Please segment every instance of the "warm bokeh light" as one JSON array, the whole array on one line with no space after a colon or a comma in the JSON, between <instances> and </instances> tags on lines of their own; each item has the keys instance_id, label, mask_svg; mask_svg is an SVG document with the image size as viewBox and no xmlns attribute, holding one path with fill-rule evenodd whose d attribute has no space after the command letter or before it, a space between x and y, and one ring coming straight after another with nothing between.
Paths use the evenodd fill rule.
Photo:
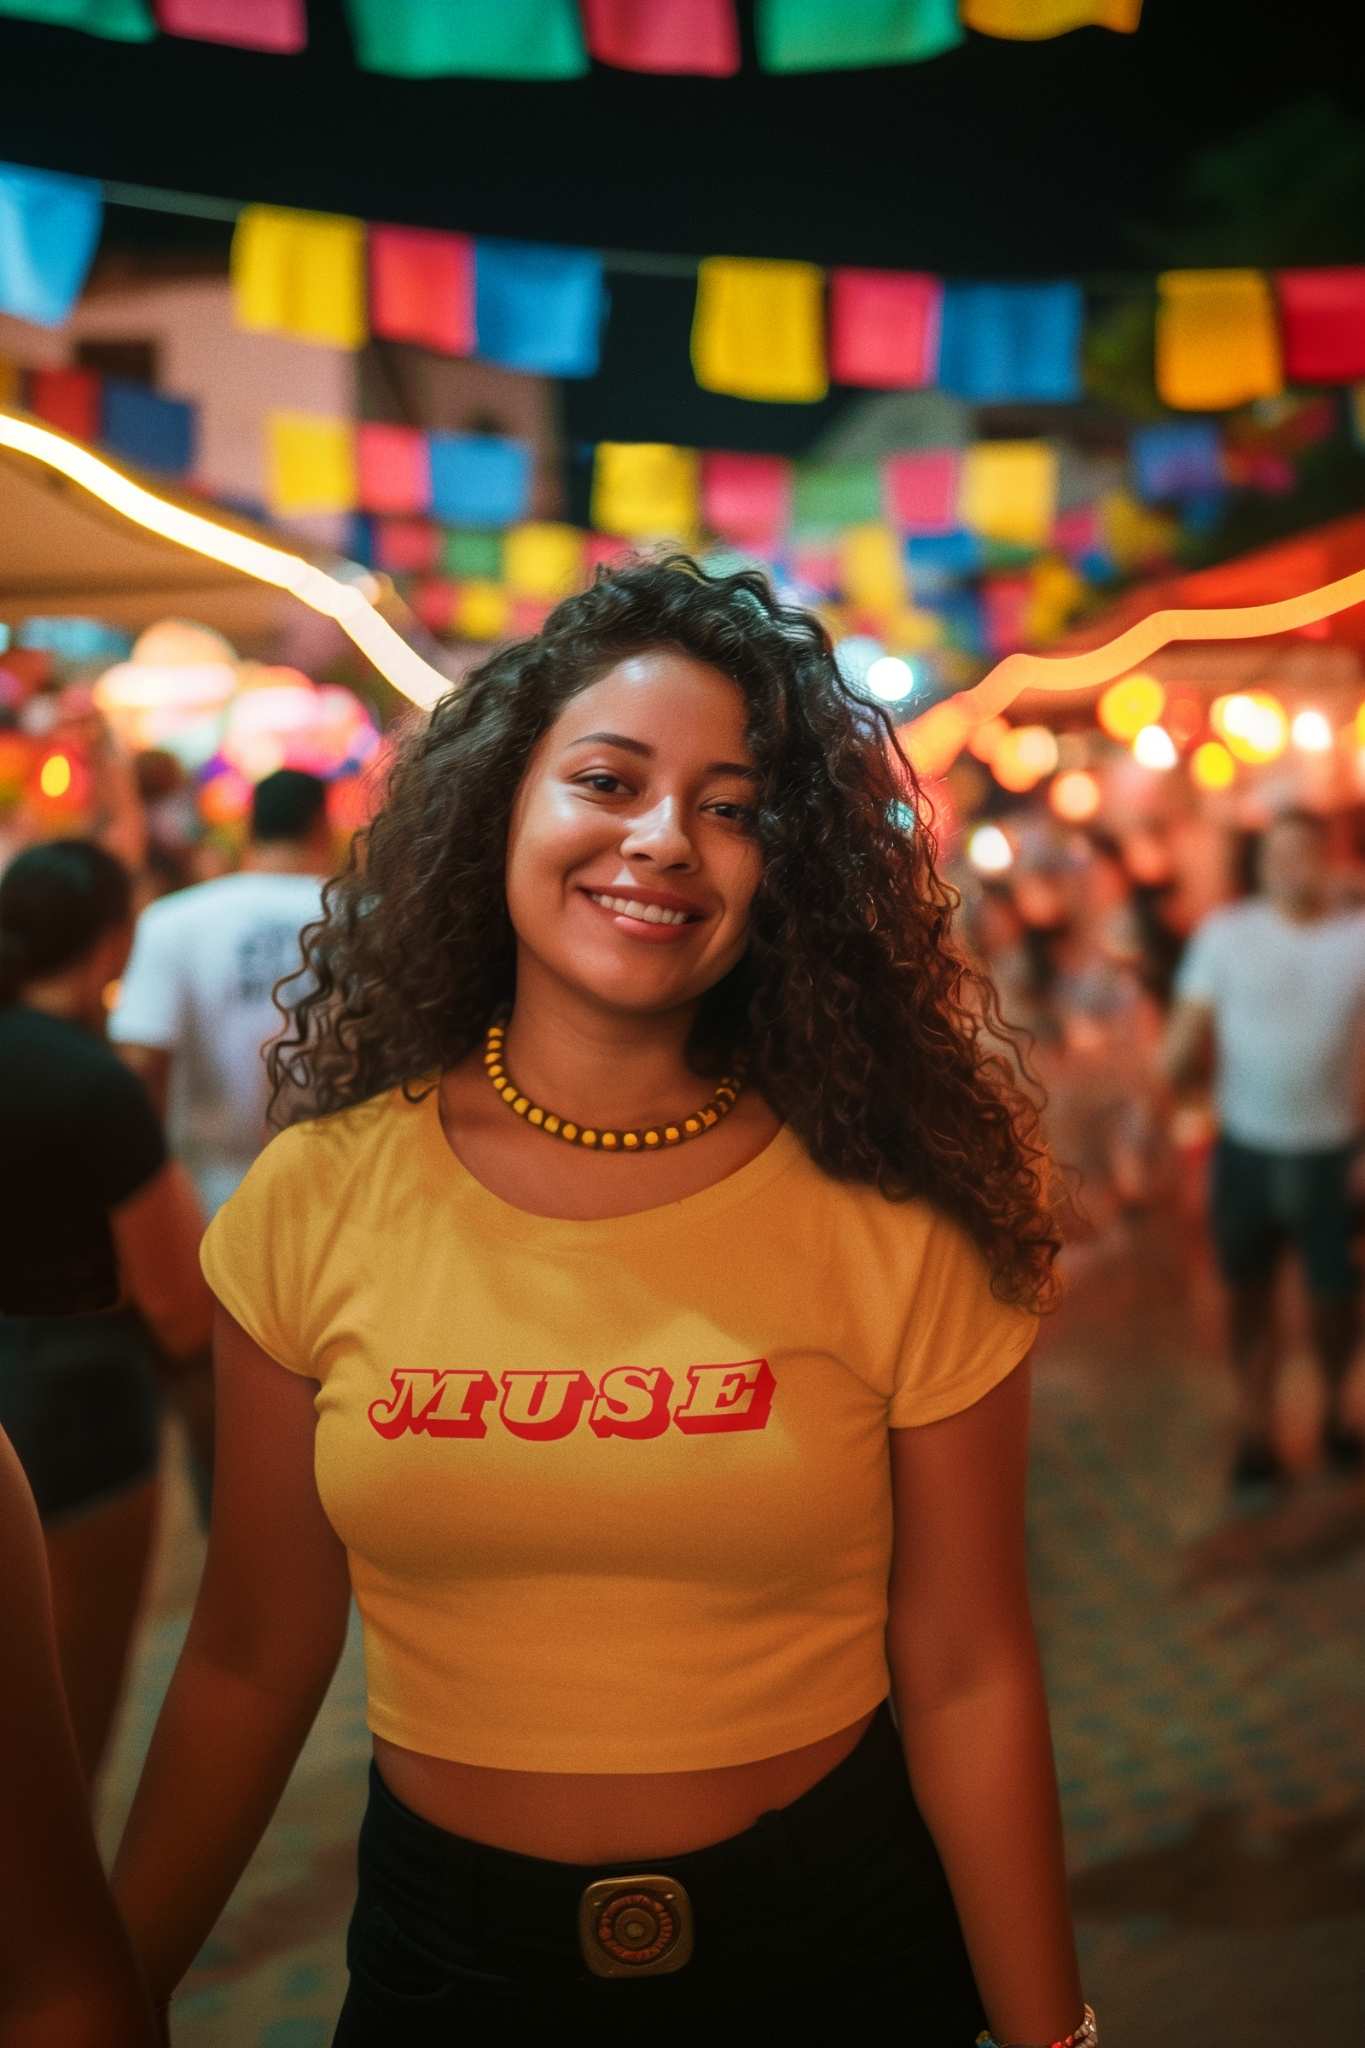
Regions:
<instances>
[{"instance_id":1,"label":"warm bokeh light","mask_svg":"<svg viewBox=\"0 0 1365 2048\"><path fill-rule=\"evenodd\" d=\"M1048 796L1050 805L1055 815L1067 823L1081 824L1090 820L1099 812L1101 801L1100 785L1094 775L1084 770L1071 770L1056 777L1049 787Z\"/></svg>"},{"instance_id":2,"label":"warm bokeh light","mask_svg":"<svg viewBox=\"0 0 1365 2048\"><path fill-rule=\"evenodd\" d=\"M1296 749L1310 753L1327 753L1333 749L1334 737L1330 722L1320 710L1305 707L1295 715L1291 724L1291 740Z\"/></svg>"},{"instance_id":3,"label":"warm bokeh light","mask_svg":"<svg viewBox=\"0 0 1365 2048\"><path fill-rule=\"evenodd\" d=\"M1132 741L1142 729L1159 720L1165 707L1166 693L1160 682L1150 675L1136 672L1113 683L1102 693L1095 711L1100 725L1110 737L1123 742Z\"/></svg>"},{"instance_id":4,"label":"warm bokeh light","mask_svg":"<svg viewBox=\"0 0 1365 2048\"><path fill-rule=\"evenodd\" d=\"M1205 700L1191 691L1179 691L1169 696L1161 719L1179 746L1185 747L1191 744L1203 730L1206 722Z\"/></svg>"},{"instance_id":5,"label":"warm bokeh light","mask_svg":"<svg viewBox=\"0 0 1365 2048\"><path fill-rule=\"evenodd\" d=\"M1233 755L1245 763L1259 765L1272 761L1284 752L1289 740L1289 720L1279 700L1267 690L1235 693L1215 700L1210 712L1211 722Z\"/></svg>"},{"instance_id":6,"label":"warm bokeh light","mask_svg":"<svg viewBox=\"0 0 1365 2048\"><path fill-rule=\"evenodd\" d=\"M978 872L987 875L998 875L1007 872L1013 863L1013 849L1005 833L997 825L987 824L978 827L972 832L967 843L967 852L970 863Z\"/></svg>"},{"instance_id":7,"label":"warm bokeh light","mask_svg":"<svg viewBox=\"0 0 1365 2048\"><path fill-rule=\"evenodd\" d=\"M50 799L59 799L69 792L72 782L72 769L70 760L65 754L55 753L44 759L39 772L39 786L43 795Z\"/></svg>"},{"instance_id":8,"label":"warm bokeh light","mask_svg":"<svg viewBox=\"0 0 1365 2048\"><path fill-rule=\"evenodd\" d=\"M1233 757L1220 741L1207 741L1195 750L1190 763L1191 774L1197 786L1209 791L1217 791L1229 788L1235 779L1236 769Z\"/></svg>"},{"instance_id":9,"label":"warm bokeh light","mask_svg":"<svg viewBox=\"0 0 1365 2048\"><path fill-rule=\"evenodd\" d=\"M1132 748L1134 759L1144 768L1158 772L1167 772L1177 765L1178 751L1170 734L1160 724L1151 724L1142 728L1133 739Z\"/></svg>"},{"instance_id":10,"label":"warm bokeh light","mask_svg":"<svg viewBox=\"0 0 1365 2048\"><path fill-rule=\"evenodd\" d=\"M865 685L876 697L887 702L894 702L908 695L914 689L915 679L911 665L897 655L886 654L872 661L866 672Z\"/></svg>"},{"instance_id":11,"label":"warm bokeh light","mask_svg":"<svg viewBox=\"0 0 1365 2048\"><path fill-rule=\"evenodd\" d=\"M990 764L992 772L1001 787L1012 793L1025 793L1055 771L1058 763L1058 744L1055 736L1048 728L1034 725L1011 728L999 741Z\"/></svg>"}]
</instances>

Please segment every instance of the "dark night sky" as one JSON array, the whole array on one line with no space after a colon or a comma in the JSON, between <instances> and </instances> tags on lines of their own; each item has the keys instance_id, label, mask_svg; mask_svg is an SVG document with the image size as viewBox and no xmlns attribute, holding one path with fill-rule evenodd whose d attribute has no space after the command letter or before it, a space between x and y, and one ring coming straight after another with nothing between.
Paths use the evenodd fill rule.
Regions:
<instances>
[{"instance_id":1,"label":"dark night sky","mask_svg":"<svg viewBox=\"0 0 1365 2048\"><path fill-rule=\"evenodd\" d=\"M1365 261L1365 207L1341 202L1313 221L1313 249L1272 221L1252 252L1189 207L1188 170L1199 152L1269 124L1287 107L1318 96L1365 133L1365 10L1272 0L1149 0L1136 38L1091 29L1037 45L970 37L963 48L923 65L799 78L765 76L754 67L750 4L740 4L749 48L745 75L734 81L656 79L599 69L578 83L408 82L359 73L352 60L340 0L310 0L311 47L303 58L270 57L170 39L132 46L0 21L0 153L11 160L237 200L260 200L623 251L750 254L921 268L952 275L1102 275L1158 268L1167 236L1181 229L1181 263ZM710 446L799 446L822 426L828 408L757 408L696 393L686 359L691 279L615 276L604 374L569 395L571 433L583 438L664 434ZM112 209L105 244L226 250L228 228Z\"/></svg>"}]
</instances>

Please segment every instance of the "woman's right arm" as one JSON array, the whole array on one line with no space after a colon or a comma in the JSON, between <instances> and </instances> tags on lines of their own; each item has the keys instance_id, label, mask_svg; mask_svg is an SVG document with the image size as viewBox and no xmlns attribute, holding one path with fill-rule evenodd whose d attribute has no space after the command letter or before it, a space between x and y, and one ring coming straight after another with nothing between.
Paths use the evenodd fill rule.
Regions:
<instances>
[{"instance_id":1,"label":"woman's right arm","mask_svg":"<svg viewBox=\"0 0 1365 2048\"><path fill-rule=\"evenodd\" d=\"M205 1570L186 1642L166 1696L114 1868L114 1889L155 2002L166 2002L211 1930L272 1815L332 1676L343 1644L350 1601L346 1553L323 1513L313 1477L314 1381L280 1367L219 1307L215 1323L216 1437L212 1522Z\"/></svg>"}]
</instances>

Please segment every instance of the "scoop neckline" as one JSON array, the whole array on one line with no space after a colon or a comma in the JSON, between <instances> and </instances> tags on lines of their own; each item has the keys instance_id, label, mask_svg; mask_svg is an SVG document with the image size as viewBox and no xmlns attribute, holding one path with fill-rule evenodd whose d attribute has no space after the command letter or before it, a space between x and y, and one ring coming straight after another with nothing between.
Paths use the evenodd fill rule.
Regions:
<instances>
[{"instance_id":1,"label":"scoop neckline","mask_svg":"<svg viewBox=\"0 0 1365 2048\"><path fill-rule=\"evenodd\" d=\"M712 1184L674 1200L607 1217L584 1219L541 1216L504 1200L477 1178L449 1144L441 1120L438 1081L420 1101L418 1111L429 1177L436 1192L459 1208L469 1222L495 1235L563 1250L598 1250L607 1239L616 1244L624 1238L643 1238L704 1221L755 1195L793 1167L804 1155L799 1139L785 1122L766 1144L753 1158Z\"/></svg>"}]
</instances>

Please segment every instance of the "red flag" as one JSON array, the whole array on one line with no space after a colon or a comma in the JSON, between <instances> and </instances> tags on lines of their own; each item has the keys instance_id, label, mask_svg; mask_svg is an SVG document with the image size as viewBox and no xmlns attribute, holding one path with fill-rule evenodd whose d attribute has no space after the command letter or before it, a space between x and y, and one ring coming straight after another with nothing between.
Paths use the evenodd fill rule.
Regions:
<instances>
[{"instance_id":1,"label":"red flag","mask_svg":"<svg viewBox=\"0 0 1365 2048\"><path fill-rule=\"evenodd\" d=\"M473 242L469 237L440 231L376 225L368 230L372 332L386 339L414 343L449 354L470 354L475 346Z\"/></svg>"},{"instance_id":2,"label":"red flag","mask_svg":"<svg viewBox=\"0 0 1365 2048\"><path fill-rule=\"evenodd\" d=\"M1365 377L1365 267L1279 271L1275 277L1283 340L1285 376L1290 382L1311 383L1353 382Z\"/></svg>"},{"instance_id":3,"label":"red flag","mask_svg":"<svg viewBox=\"0 0 1365 2048\"><path fill-rule=\"evenodd\" d=\"M33 371L29 383L28 409L48 424L78 440L95 442L99 437L101 410L101 379L96 372L73 368L52 368Z\"/></svg>"},{"instance_id":4,"label":"red flag","mask_svg":"<svg viewBox=\"0 0 1365 2048\"><path fill-rule=\"evenodd\" d=\"M896 389L920 388L933 383L937 366L942 286L936 278L916 273L843 268L831 271L830 326L831 375L836 382L871 388Z\"/></svg>"},{"instance_id":5,"label":"red flag","mask_svg":"<svg viewBox=\"0 0 1365 2048\"><path fill-rule=\"evenodd\" d=\"M307 42L305 0L155 0L158 25L169 35L279 54L293 54L305 49Z\"/></svg>"},{"instance_id":6,"label":"red flag","mask_svg":"<svg viewBox=\"0 0 1365 2048\"><path fill-rule=\"evenodd\" d=\"M944 449L909 452L892 456L885 463L883 474L888 521L907 534L925 536L951 532L957 525L957 499L961 464L956 450Z\"/></svg>"},{"instance_id":7,"label":"red flag","mask_svg":"<svg viewBox=\"0 0 1365 2048\"><path fill-rule=\"evenodd\" d=\"M716 533L737 543L762 544L779 538L785 531L790 514L792 485L792 463L779 457L719 452L702 457L702 505L704 522Z\"/></svg>"},{"instance_id":8,"label":"red flag","mask_svg":"<svg viewBox=\"0 0 1365 2048\"><path fill-rule=\"evenodd\" d=\"M374 522L374 547L376 566L393 574L423 574L435 571L441 551L441 529L436 525L418 518L378 518Z\"/></svg>"},{"instance_id":9,"label":"red flag","mask_svg":"<svg viewBox=\"0 0 1365 2048\"><path fill-rule=\"evenodd\" d=\"M601 63L640 72L733 77L740 69L740 44L732 0L580 0L590 53Z\"/></svg>"},{"instance_id":10,"label":"red flag","mask_svg":"<svg viewBox=\"0 0 1365 2048\"><path fill-rule=\"evenodd\" d=\"M359 505L368 512L392 514L414 514L428 511L432 499L427 437L420 429L376 423L364 423L358 428Z\"/></svg>"}]
</instances>

